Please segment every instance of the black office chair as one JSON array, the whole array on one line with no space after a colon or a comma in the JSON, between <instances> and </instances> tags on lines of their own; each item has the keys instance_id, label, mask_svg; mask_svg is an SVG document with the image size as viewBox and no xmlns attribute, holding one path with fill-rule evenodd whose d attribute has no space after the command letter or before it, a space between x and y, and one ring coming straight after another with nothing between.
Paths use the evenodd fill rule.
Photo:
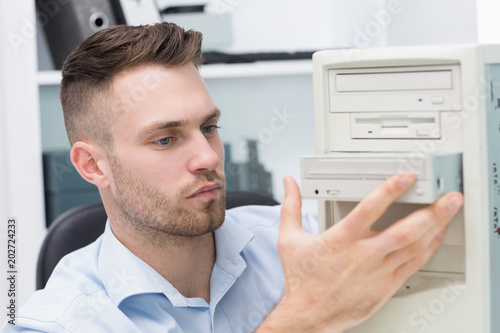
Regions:
<instances>
[{"instance_id":1,"label":"black office chair","mask_svg":"<svg viewBox=\"0 0 500 333\"><path fill-rule=\"evenodd\" d=\"M87 245L94 241L104 232L107 216L102 203L93 204L77 207L62 214L50 225L40 251L38 259L36 277L36 288L40 289L44 288L54 268L62 257L71 252ZM226 205L227 209L240 206L251 205L266 205L271 206L280 204L273 199L257 193L242 191L228 191L226 197Z\"/></svg>"}]
</instances>

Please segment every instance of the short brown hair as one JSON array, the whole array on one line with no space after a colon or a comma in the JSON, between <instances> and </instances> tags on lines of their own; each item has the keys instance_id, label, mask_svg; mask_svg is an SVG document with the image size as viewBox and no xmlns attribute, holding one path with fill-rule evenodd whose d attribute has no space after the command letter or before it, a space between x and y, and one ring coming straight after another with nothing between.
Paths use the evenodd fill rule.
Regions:
<instances>
[{"instance_id":1,"label":"short brown hair","mask_svg":"<svg viewBox=\"0 0 500 333\"><path fill-rule=\"evenodd\" d=\"M68 57L62 66L62 78L60 95L68 137L71 145L78 141L87 139L101 146L108 151L112 150L112 139L110 128L116 114L113 100L111 82L115 75L125 70L144 65L150 64L171 67L179 67L192 63L199 68L203 61L201 49L202 33L192 30L186 31L177 25L165 22L147 26L130 26L120 25L101 30L83 41Z\"/></svg>"}]
</instances>

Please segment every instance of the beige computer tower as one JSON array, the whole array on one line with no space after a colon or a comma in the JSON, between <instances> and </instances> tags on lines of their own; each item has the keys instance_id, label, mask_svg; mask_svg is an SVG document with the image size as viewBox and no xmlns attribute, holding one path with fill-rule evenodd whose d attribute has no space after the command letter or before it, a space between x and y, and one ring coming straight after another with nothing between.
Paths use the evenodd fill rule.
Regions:
<instances>
[{"instance_id":1,"label":"beige computer tower","mask_svg":"<svg viewBox=\"0 0 500 333\"><path fill-rule=\"evenodd\" d=\"M316 155L301 157L301 190L304 198L318 198L320 227L325 228L341 219L372 189L393 173L410 170L417 174L417 182L405 197L395 203L377 223L376 228L382 229L397 219L433 201L443 193L453 190L463 191L465 198L464 207L452 221L440 250L423 269L409 279L391 300L374 316L350 333L500 333L500 224L498 218L500 201L500 46L491 45L447 45L322 51L313 55L316 138Z\"/></svg>"}]
</instances>

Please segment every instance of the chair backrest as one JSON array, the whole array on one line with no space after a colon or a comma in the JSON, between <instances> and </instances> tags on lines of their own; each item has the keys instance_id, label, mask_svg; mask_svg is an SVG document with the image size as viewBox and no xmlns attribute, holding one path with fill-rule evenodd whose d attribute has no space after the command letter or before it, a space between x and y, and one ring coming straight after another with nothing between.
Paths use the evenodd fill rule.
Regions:
<instances>
[{"instance_id":1,"label":"chair backrest","mask_svg":"<svg viewBox=\"0 0 500 333\"><path fill-rule=\"evenodd\" d=\"M63 256L69 253L85 246L93 242L104 232L107 216L102 203L93 204L77 207L62 214L50 225L40 251L37 265L36 288L41 289L45 287L46 283L54 268ZM270 206L280 204L273 199L257 193L242 191L228 191L226 197L226 208L228 209L240 206L249 205L268 205Z\"/></svg>"}]
</instances>

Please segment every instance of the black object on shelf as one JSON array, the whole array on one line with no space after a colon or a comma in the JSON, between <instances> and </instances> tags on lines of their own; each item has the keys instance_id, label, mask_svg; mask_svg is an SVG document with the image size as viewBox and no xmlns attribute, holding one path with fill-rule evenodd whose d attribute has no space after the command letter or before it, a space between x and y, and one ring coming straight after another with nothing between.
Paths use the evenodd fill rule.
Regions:
<instances>
[{"instance_id":1,"label":"black object on shelf","mask_svg":"<svg viewBox=\"0 0 500 333\"><path fill-rule=\"evenodd\" d=\"M36 0L36 6L39 25L43 26L50 51L56 69L61 69L64 61L74 48L83 40L98 31L111 26L125 23L120 5L119 0L72 0L62 3L56 1L40 0Z\"/></svg>"},{"instance_id":2,"label":"black object on shelf","mask_svg":"<svg viewBox=\"0 0 500 333\"><path fill-rule=\"evenodd\" d=\"M317 51L309 51L287 52L271 52L249 53L241 53L237 54L227 53L213 51L203 52L204 62L206 64L211 64L224 63L228 64L233 63L250 63L260 61L269 61L292 60L299 60L312 59L312 55Z\"/></svg>"},{"instance_id":3,"label":"black object on shelf","mask_svg":"<svg viewBox=\"0 0 500 333\"><path fill-rule=\"evenodd\" d=\"M205 5L192 5L188 6L170 6L165 8L160 11L161 14L176 14L197 13L203 13L205 8Z\"/></svg>"}]
</instances>

